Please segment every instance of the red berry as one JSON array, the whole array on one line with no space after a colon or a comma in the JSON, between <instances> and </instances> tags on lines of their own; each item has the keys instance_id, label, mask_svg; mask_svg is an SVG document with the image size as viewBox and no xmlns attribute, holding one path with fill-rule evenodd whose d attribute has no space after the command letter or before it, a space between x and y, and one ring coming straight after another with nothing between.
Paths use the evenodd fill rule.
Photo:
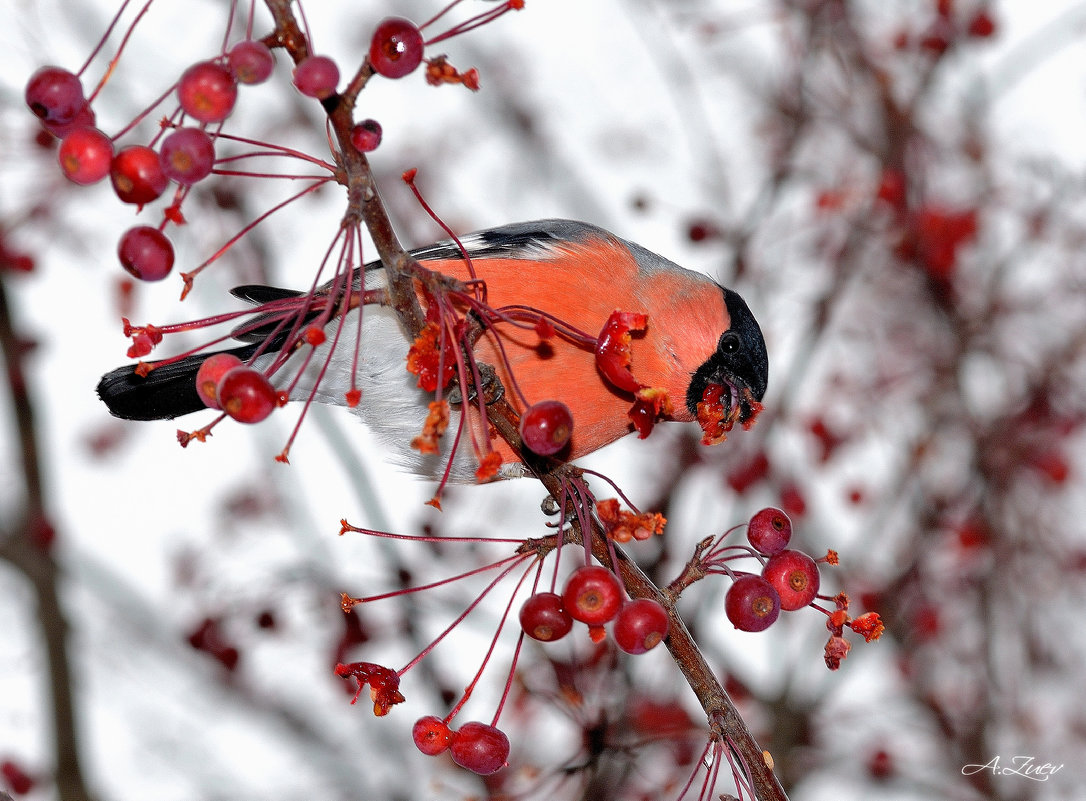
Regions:
<instances>
[{"instance_id":1,"label":"red berry","mask_svg":"<svg viewBox=\"0 0 1086 801\"><path fill-rule=\"evenodd\" d=\"M32 112L44 122L62 125L73 121L86 104L80 80L76 75L67 70L53 66L39 68L31 77L25 91L25 99Z\"/></svg>"},{"instance_id":2,"label":"red berry","mask_svg":"<svg viewBox=\"0 0 1086 801\"><path fill-rule=\"evenodd\" d=\"M179 103L186 114L201 122L212 123L223 121L230 115L236 102L237 87L233 74L224 66L212 61L205 61L193 65L186 70L179 81L177 91Z\"/></svg>"},{"instance_id":3,"label":"red berry","mask_svg":"<svg viewBox=\"0 0 1086 801\"><path fill-rule=\"evenodd\" d=\"M623 596L622 587L618 579L612 572L601 566L593 565L585 565L578 568L569 576L562 595L563 606L574 619L592 625L600 625L614 618L622 604Z\"/></svg>"},{"instance_id":4,"label":"red berry","mask_svg":"<svg viewBox=\"0 0 1086 801\"><path fill-rule=\"evenodd\" d=\"M993 19L986 9L981 9L975 15L969 23L967 29L968 34L973 37L982 38L990 37L995 33L996 27Z\"/></svg>"},{"instance_id":5,"label":"red berry","mask_svg":"<svg viewBox=\"0 0 1086 801\"><path fill-rule=\"evenodd\" d=\"M112 142L108 136L96 128L88 127L80 127L71 131L62 139L58 151L58 161L66 177L75 183L85 185L96 183L109 174L114 153Z\"/></svg>"},{"instance_id":6,"label":"red berry","mask_svg":"<svg viewBox=\"0 0 1086 801\"><path fill-rule=\"evenodd\" d=\"M725 595L725 609L727 617L737 629L749 632L757 632L768 628L779 616L781 605L780 597L771 584L760 576L746 575L736 579Z\"/></svg>"},{"instance_id":7,"label":"red berry","mask_svg":"<svg viewBox=\"0 0 1086 801\"><path fill-rule=\"evenodd\" d=\"M560 639L572 630L573 618L564 608L561 596L550 592L541 592L529 597L520 610L519 618L522 629L528 636L540 641L548 642Z\"/></svg>"},{"instance_id":8,"label":"red berry","mask_svg":"<svg viewBox=\"0 0 1086 801\"><path fill-rule=\"evenodd\" d=\"M508 737L497 728L480 722L469 722L460 727L454 736L451 745L452 759L457 765L481 775L489 775L501 769L507 763L510 747Z\"/></svg>"},{"instance_id":9,"label":"red berry","mask_svg":"<svg viewBox=\"0 0 1086 801\"><path fill-rule=\"evenodd\" d=\"M780 597L781 608L787 611L797 610L811 603L819 590L820 578L817 565L808 554L796 550L784 550L771 557L763 568L762 575L774 588Z\"/></svg>"},{"instance_id":10,"label":"red berry","mask_svg":"<svg viewBox=\"0 0 1086 801\"><path fill-rule=\"evenodd\" d=\"M210 409L221 409L217 396L217 387L225 373L243 364L237 356L224 352L211 355L204 360L197 372L195 381L197 393L204 404Z\"/></svg>"},{"instance_id":11,"label":"red berry","mask_svg":"<svg viewBox=\"0 0 1086 801\"><path fill-rule=\"evenodd\" d=\"M201 180L211 173L215 158L214 144L210 136L202 129L187 127L175 130L163 140L160 152L161 165L165 175L183 185L188 186Z\"/></svg>"},{"instance_id":12,"label":"red berry","mask_svg":"<svg viewBox=\"0 0 1086 801\"><path fill-rule=\"evenodd\" d=\"M310 56L295 67L293 73L293 82L296 88L304 95L320 99L324 99L334 94L338 85L340 78L338 67L331 58L324 56Z\"/></svg>"},{"instance_id":13,"label":"red berry","mask_svg":"<svg viewBox=\"0 0 1086 801\"><path fill-rule=\"evenodd\" d=\"M157 153L151 148L139 144L122 149L113 159L110 170L111 179L115 192L123 202L139 205L154 201L165 191L169 182L163 170Z\"/></svg>"},{"instance_id":14,"label":"red berry","mask_svg":"<svg viewBox=\"0 0 1086 801\"><path fill-rule=\"evenodd\" d=\"M270 49L260 41L244 40L236 44L230 51L227 56L228 65L235 79L240 83L251 85L262 83L270 77L275 64L274 57Z\"/></svg>"},{"instance_id":15,"label":"red berry","mask_svg":"<svg viewBox=\"0 0 1086 801\"><path fill-rule=\"evenodd\" d=\"M412 734L416 746L424 755L435 756L445 751L453 741L454 735L450 730L447 724L435 716L425 716L416 721L413 727Z\"/></svg>"},{"instance_id":16,"label":"red berry","mask_svg":"<svg viewBox=\"0 0 1086 801\"><path fill-rule=\"evenodd\" d=\"M520 434L525 446L536 454L548 456L558 453L569 443L573 428L573 421L571 413L567 406L559 401L550 400L537 403L525 410L520 423Z\"/></svg>"},{"instance_id":17,"label":"red berry","mask_svg":"<svg viewBox=\"0 0 1086 801\"><path fill-rule=\"evenodd\" d=\"M372 38L369 56L370 63L378 74L390 78L401 78L413 72L422 62L424 43L421 32L411 21L402 18L393 17L383 20L377 27Z\"/></svg>"},{"instance_id":18,"label":"red berry","mask_svg":"<svg viewBox=\"0 0 1086 801\"><path fill-rule=\"evenodd\" d=\"M773 555L785 549L790 541L792 530L791 522L787 515L779 509L769 507L761 510L752 517L748 523L747 538L753 548L765 555Z\"/></svg>"},{"instance_id":19,"label":"red berry","mask_svg":"<svg viewBox=\"0 0 1086 801\"><path fill-rule=\"evenodd\" d=\"M7 759L0 763L0 774L3 778L5 783L15 795L25 795L30 793L36 784L35 779L13 760Z\"/></svg>"},{"instance_id":20,"label":"red berry","mask_svg":"<svg viewBox=\"0 0 1086 801\"><path fill-rule=\"evenodd\" d=\"M122 235L118 248L118 257L124 269L138 279L146 281L156 281L165 278L171 271L174 261L174 251L169 239L158 229L148 226L138 226L128 230Z\"/></svg>"},{"instance_id":21,"label":"red berry","mask_svg":"<svg viewBox=\"0 0 1086 801\"><path fill-rule=\"evenodd\" d=\"M668 614L662 605L653 599L641 598L625 603L619 611L612 630L617 645L625 652L631 654L641 654L653 648L668 636L670 623Z\"/></svg>"},{"instance_id":22,"label":"red berry","mask_svg":"<svg viewBox=\"0 0 1086 801\"><path fill-rule=\"evenodd\" d=\"M227 371L220 380L216 390L216 397L223 411L236 421L244 423L257 423L267 418L278 405L278 394L264 374L252 368L241 366Z\"/></svg>"},{"instance_id":23,"label":"red berry","mask_svg":"<svg viewBox=\"0 0 1086 801\"><path fill-rule=\"evenodd\" d=\"M376 149L380 144L382 137L382 129L379 123L372 119L366 119L352 128L351 135L351 143L361 152L370 152Z\"/></svg>"}]
</instances>

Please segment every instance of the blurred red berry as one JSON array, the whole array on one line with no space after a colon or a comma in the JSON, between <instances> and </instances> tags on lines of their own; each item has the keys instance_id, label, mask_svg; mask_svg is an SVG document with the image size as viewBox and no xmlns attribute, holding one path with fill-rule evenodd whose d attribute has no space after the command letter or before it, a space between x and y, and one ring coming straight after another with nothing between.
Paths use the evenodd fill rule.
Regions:
<instances>
[{"instance_id":1,"label":"blurred red berry","mask_svg":"<svg viewBox=\"0 0 1086 801\"><path fill-rule=\"evenodd\" d=\"M228 66L234 77L239 83L251 85L262 83L268 79L273 71L275 62L273 53L263 42L251 40L244 40L234 45L227 55Z\"/></svg>"},{"instance_id":2,"label":"blurred red berry","mask_svg":"<svg viewBox=\"0 0 1086 801\"><path fill-rule=\"evenodd\" d=\"M128 230L123 234L118 246L118 257L123 268L135 278L145 281L156 281L164 279L171 272L174 261L174 251L169 239L158 229L148 226L138 226Z\"/></svg>"},{"instance_id":3,"label":"blurred red berry","mask_svg":"<svg viewBox=\"0 0 1086 801\"><path fill-rule=\"evenodd\" d=\"M168 185L169 181L162 168L158 153L146 146L134 145L123 149L112 159L110 174L115 192L122 202L141 205L154 201L163 194Z\"/></svg>"},{"instance_id":4,"label":"blurred red berry","mask_svg":"<svg viewBox=\"0 0 1086 801\"><path fill-rule=\"evenodd\" d=\"M331 58L317 55L307 58L295 67L293 73L293 84L304 95L322 100L335 94L340 78L338 66Z\"/></svg>"},{"instance_id":5,"label":"blurred red berry","mask_svg":"<svg viewBox=\"0 0 1086 801\"><path fill-rule=\"evenodd\" d=\"M96 128L82 127L73 130L64 136L58 149L58 161L65 176L76 184L89 185L104 179L110 172L114 151L112 142L106 134Z\"/></svg>"},{"instance_id":6,"label":"blurred red berry","mask_svg":"<svg viewBox=\"0 0 1086 801\"><path fill-rule=\"evenodd\" d=\"M233 74L224 65L211 61L204 61L193 65L184 72L178 84L177 94L180 105L186 114L201 122L214 123L224 121L233 110L237 96L237 85Z\"/></svg>"},{"instance_id":7,"label":"blurred red berry","mask_svg":"<svg viewBox=\"0 0 1086 801\"><path fill-rule=\"evenodd\" d=\"M5 759L0 764L0 774L13 793L17 795L26 795L32 791L36 783L33 777L20 765L12 759Z\"/></svg>"},{"instance_id":8,"label":"blurred red berry","mask_svg":"<svg viewBox=\"0 0 1086 801\"><path fill-rule=\"evenodd\" d=\"M967 27L967 31L970 36L978 38L988 38L994 35L996 28L995 22L987 9L980 9L973 17L970 21Z\"/></svg>"},{"instance_id":9,"label":"blurred red berry","mask_svg":"<svg viewBox=\"0 0 1086 801\"><path fill-rule=\"evenodd\" d=\"M753 486L766 478L770 470L770 463L767 454L763 451L759 450L748 459L737 465L727 473L726 481L733 491L741 495Z\"/></svg>"}]
</instances>

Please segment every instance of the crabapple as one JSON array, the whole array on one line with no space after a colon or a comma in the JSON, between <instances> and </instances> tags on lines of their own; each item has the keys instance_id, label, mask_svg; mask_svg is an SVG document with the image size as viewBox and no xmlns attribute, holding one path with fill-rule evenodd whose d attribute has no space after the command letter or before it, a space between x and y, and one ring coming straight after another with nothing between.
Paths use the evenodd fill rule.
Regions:
<instances>
[{"instance_id":1,"label":"crabapple","mask_svg":"<svg viewBox=\"0 0 1086 801\"><path fill-rule=\"evenodd\" d=\"M787 611L797 610L811 603L818 591L820 582L818 567L814 560L807 554L796 550L783 550L769 558L762 571L762 576L774 587L781 599L781 608Z\"/></svg>"},{"instance_id":2,"label":"crabapple","mask_svg":"<svg viewBox=\"0 0 1086 801\"><path fill-rule=\"evenodd\" d=\"M746 575L737 578L727 592L725 598L725 609L727 617L737 629L749 632L758 632L767 628L779 617L781 602L778 593L768 581L760 576Z\"/></svg>"},{"instance_id":3,"label":"crabapple","mask_svg":"<svg viewBox=\"0 0 1086 801\"><path fill-rule=\"evenodd\" d=\"M262 421L272 413L278 404L278 393L264 374L250 367L240 366L227 371L220 380L216 388L216 397L223 411L234 420L244 423L254 423Z\"/></svg>"},{"instance_id":4,"label":"crabapple","mask_svg":"<svg viewBox=\"0 0 1086 801\"><path fill-rule=\"evenodd\" d=\"M413 72L422 61L424 46L422 35L418 27L408 20L396 17L391 17L382 21L375 30L371 43L369 54L370 63L378 74L388 78L401 78Z\"/></svg>"},{"instance_id":5,"label":"crabapple","mask_svg":"<svg viewBox=\"0 0 1086 801\"><path fill-rule=\"evenodd\" d=\"M169 239L158 229L148 226L136 226L123 233L118 246L118 256L122 266L125 270L138 279L146 281L157 281L166 277L171 271L174 261L174 251Z\"/></svg>"},{"instance_id":6,"label":"crabapple","mask_svg":"<svg viewBox=\"0 0 1086 801\"><path fill-rule=\"evenodd\" d=\"M554 400L546 400L532 405L525 410L520 423L520 434L525 446L534 453L545 456L554 455L566 447L572 435L573 421L570 410L564 403Z\"/></svg>"},{"instance_id":7,"label":"crabapple","mask_svg":"<svg viewBox=\"0 0 1086 801\"><path fill-rule=\"evenodd\" d=\"M64 136L58 149L58 161L66 177L77 184L86 185L96 183L109 174L114 153L113 144L109 137L97 128L89 127L80 127L72 130Z\"/></svg>"},{"instance_id":8,"label":"crabapple","mask_svg":"<svg viewBox=\"0 0 1086 801\"><path fill-rule=\"evenodd\" d=\"M786 548L790 540L792 532L791 521L784 512L777 508L769 507L761 510L752 517L748 524L747 537L749 542L758 552L768 556L778 553Z\"/></svg>"},{"instance_id":9,"label":"crabapple","mask_svg":"<svg viewBox=\"0 0 1086 801\"><path fill-rule=\"evenodd\" d=\"M198 369L195 380L197 393L204 404L210 409L221 409L217 396L217 387L221 379L229 370L242 365L242 361L234 354L223 352L211 355L206 358Z\"/></svg>"},{"instance_id":10,"label":"crabapple","mask_svg":"<svg viewBox=\"0 0 1086 801\"><path fill-rule=\"evenodd\" d=\"M220 122L226 119L233 110L237 96L237 85L233 74L224 66L213 61L203 61L190 66L183 74L177 86L177 92L179 103L186 114L201 122L210 123Z\"/></svg>"},{"instance_id":11,"label":"crabapple","mask_svg":"<svg viewBox=\"0 0 1086 801\"><path fill-rule=\"evenodd\" d=\"M618 578L606 568L596 565L583 565L572 572L567 580L562 596L563 605L572 618L590 625L600 625L614 618L622 604L623 590Z\"/></svg>"},{"instance_id":12,"label":"crabapple","mask_svg":"<svg viewBox=\"0 0 1086 801\"><path fill-rule=\"evenodd\" d=\"M141 145L134 145L123 149L112 159L110 170L111 180L116 194L122 202L141 205L154 201L165 191L169 182L162 168L158 154L151 148Z\"/></svg>"},{"instance_id":13,"label":"crabapple","mask_svg":"<svg viewBox=\"0 0 1086 801\"><path fill-rule=\"evenodd\" d=\"M201 180L211 173L215 158L214 144L210 136L202 129L189 127L176 129L163 140L160 150L160 158L163 171L167 177L185 186L189 186Z\"/></svg>"},{"instance_id":14,"label":"crabapple","mask_svg":"<svg viewBox=\"0 0 1086 801\"><path fill-rule=\"evenodd\" d=\"M412 730L412 736L415 744L419 751L429 756L435 756L448 749L454 738L454 734L446 723L435 716L425 716L416 721Z\"/></svg>"},{"instance_id":15,"label":"crabapple","mask_svg":"<svg viewBox=\"0 0 1086 801\"><path fill-rule=\"evenodd\" d=\"M450 748L452 759L458 765L480 775L489 775L501 769L507 763L510 747L508 737L496 727L479 722L467 722L453 736Z\"/></svg>"},{"instance_id":16,"label":"crabapple","mask_svg":"<svg viewBox=\"0 0 1086 801\"><path fill-rule=\"evenodd\" d=\"M293 84L304 95L322 100L334 94L338 85L340 77L338 66L331 58L317 55L308 57L295 67L293 73Z\"/></svg>"},{"instance_id":17,"label":"crabapple","mask_svg":"<svg viewBox=\"0 0 1086 801\"><path fill-rule=\"evenodd\" d=\"M564 608L561 596L550 592L539 592L528 598L520 610L519 619L522 629L528 636L540 641L548 642L560 639L570 632L573 624L573 618Z\"/></svg>"},{"instance_id":18,"label":"crabapple","mask_svg":"<svg viewBox=\"0 0 1086 801\"><path fill-rule=\"evenodd\" d=\"M25 92L25 100L29 108L42 122L63 125L73 121L86 104L80 79L68 70L54 66L47 66L39 69L31 77L27 84Z\"/></svg>"},{"instance_id":19,"label":"crabapple","mask_svg":"<svg viewBox=\"0 0 1086 801\"><path fill-rule=\"evenodd\" d=\"M227 63L234 77L239 83L251 85L262 83L270 77L274 67L274 56L269 48L263 42L252 40L243 40L234 45L227 55Z\"/></svg>"},{"instance_id":20,"label":"crabapple","mask_svg":"<svg viewBox=\"0 0 1086 801\"><path fill-rule=\"evenodd\" d=\"M653 599L639 598L624 604L619 611L614 623L612 631L615 640L620 649L629 654L641 654L653 648L668 636L670 624L669 617L663 606Z\"/></svg>"},{"instance_id":21,"label":"crabapple","mask_svg":"<svg viewBox=\"0 0 1086 801\"><path fill-rule=\"evenodd\" d=\"M379 146L382 138L382 127L376 120L366 119L352 127L350 136L351 142L360 152L371 152Z\"/></svg>"}]
</instances>

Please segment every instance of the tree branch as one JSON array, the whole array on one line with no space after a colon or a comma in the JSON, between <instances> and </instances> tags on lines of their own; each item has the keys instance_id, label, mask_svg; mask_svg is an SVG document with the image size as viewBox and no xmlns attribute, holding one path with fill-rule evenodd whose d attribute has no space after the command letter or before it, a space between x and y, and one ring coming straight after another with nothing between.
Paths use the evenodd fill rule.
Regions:
<instances>
[{"instance_id":1,"label":"tree branch","mask_svg":"<svg viewBox=\"0 0 1086 801\"><path fill-rule=\"evenodd\" d=\"M6 365L6 381L14 417L13 425L18 442L16 450L21 455L25 500L24 510L10 530L0 530L0 556L23 574L33 588L37 602L37 620L46 654L52 704L56 792L60 801L90 801L92 797L85 784L80 763L72 688L72 678L67 649L68 622L58 594L61 572L49 549L53 534L44 505L44 496L32 401L23 367L26 343L17 335L10 311L3 274L0 272L0 346Z\"/></svg>"}]
</instances>

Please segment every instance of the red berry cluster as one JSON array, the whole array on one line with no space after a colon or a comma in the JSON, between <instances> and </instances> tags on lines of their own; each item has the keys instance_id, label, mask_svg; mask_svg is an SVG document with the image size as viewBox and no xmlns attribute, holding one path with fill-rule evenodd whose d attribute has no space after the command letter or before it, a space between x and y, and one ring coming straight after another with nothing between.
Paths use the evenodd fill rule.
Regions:
<instances>
[{"instance_id":1,"label":"red berry cluster","mask_svg":"<svg viewBox=\"0 0 1086 801\"><path fill-rule=\"evenodd\" d=\"M604 624L613 621L612 633L619 648L627 653L640 654L652 649L667 637L670 622L667 611L655 600L644 598L624 601L624 589L614 573L599 565L582 565L569 576L561 595L550 592L536 592L522 606L519 617L522 629L531 638L545 642L561 639L571 631L575 620L587 624L594 639L602 639L605 633Z\"/></svg>"},{"instance_id":2,"label":"red berry cluster","mask_svg":"<svg viewBox=\"0 0 1086 801\"><path fill-rule=\"evenodd\" d=\"M737 575L725 598L725 613L736 628L750 632L762 631L774 623L782 610L794 611L813 603L821 583L816 561L802 551L786 549L792 534L791 522L782 510L767 507L755 514L748 523L747 536L751 547L761 556L766 557L760 575L751 574Z\"/></svg>"},{"instance_id":3,"label":"red berry cluster","mask_svg":"<svg viewBox=\"0 0 1086 801\"><path fill-rule=\"evenodd\" d=\"M793 611L809 606L825 614L831 637L825 648L825 663L832 671L837 669L851 647L844 637L844 628L849 628L867 641L878 639L884 628L878 613L871 612L854 619L848 614L849 598L844 592L832 597L817 594L820 584L819 563L837 565L837 554L832 551L817 560L802 551L788 548L792 533L792 523L782 510L770 507L758 511L747 523L748 546L722 544L728 532L708 544L699 564L706 573L726 574L734 580L725 597L725 613L736 628L748 632L763 631L776 621L781 611ZM760 573L735 572L726 563L732 560L751 556L761 563ZM684 584L681 580L672 584L673 588ZM830 602L831 606L821 605L817 601Z\"/></svg>"},{"instance_id":4,"label":"red berry cluster","mask_svg":"<svg viewBox=\"0 0 1086 801\"><path fill-rule=\"evenodd\" d=\"M120 201L141 207L162 197L172 181L184 189L211 175L216 159L215 138L205 128L222 123L235 108L238 83L253 84L269 78L275 61L269 48L259 41L239 41L229 53L218 59L199 61L186 69L175 86L178 111L168 117L172 122L180 113L196 123L188 127L171 122L173 129L158 145L132 144L116 150L115 141L125 130L113 137L98 129L91 99L85 96L79 76L53 65L39 70L30 78L25 91L26 103L48 132L59 138L58 159L62 171L69 180L81 185L95 184L109 175L115 194ZM123 234L117 252L122 267L135 277L145 281L159 281L169 274L174 264L174 248L163 231L167 223L180 221L180 193L158 227L140 225ZM148 108L136 120L152 112Z\"/></svg>"},{"instance_id":5,"label":"red berry cluster","mask_svg":"<svg viewBox=\"0 0 1086 801\"><path fill-rule=\"evenodd\" d=\"M507 764L510 751L510 744L507 735L495 726L476 721L465 723L457 731L450 728L447 720L442 720L434 716L424 716L414 723L412 735L417 748L426 755L435 756L449 750L453 760L457 765L480 775L489 775L495 773Z\"/></svg>"},{"instance_id":6,"label":"red berry cluster","mask_svg":"<svg viewBox=\"0 0 1086 801\"><path fill-rule=\"evenodd\" d=\"M200 398L208 408L221 410L237 422L256 423L268 417L280 403L279 394L264 374L250 367L244 366L239 358L230 353L219 353L208 357L201 365L196 374L196 389Z\"/></svg>"}]
</instances>

